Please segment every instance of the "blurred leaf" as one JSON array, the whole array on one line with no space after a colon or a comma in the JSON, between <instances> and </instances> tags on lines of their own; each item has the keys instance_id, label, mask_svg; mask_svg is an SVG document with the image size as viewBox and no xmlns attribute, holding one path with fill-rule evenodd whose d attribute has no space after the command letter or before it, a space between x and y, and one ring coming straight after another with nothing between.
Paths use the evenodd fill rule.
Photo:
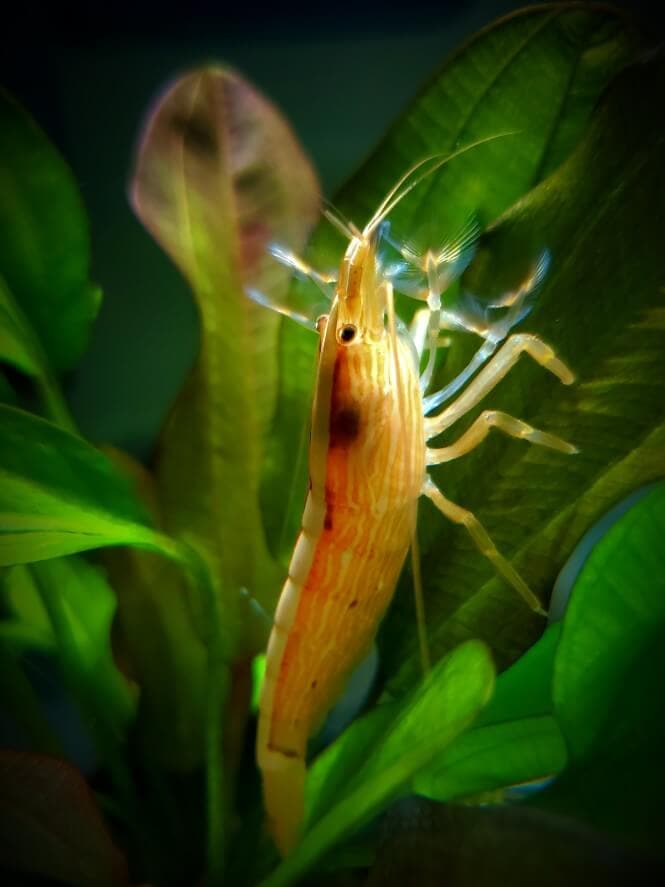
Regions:
<instances>
[{"instance_id":1,"label":"blurred leaf","mask_svg":"<svg viewBox=\"0 0 665 887\"><path fill-rule=\"evenodd\" d=\"M663 872L662 867L615 847L591 830L543 812L513 807L471 807L440 805L410 798L396 805L384 819L383 837L367 883L369 887L416 884L420 887L495 887L499 884L509 884L513 887L560 887L565 884L569 887L616 887L620 885L660 883Z\"/></svg>"},{"instance_id":2,"label":"blurred leaf","mask_svg":"<svg viewBox=\"0 0 665 887\"><path fill-rule=\"evenodd\" d=\"M77 363L87 344L89 328L99 308L101 294L89 281L89 244L87 224L77 187L66 164L30 116L5 91L0 91L0 130L3 135L0 150L0 229L3 233L0 243L0 273L35 333L50 363L56 372L70 369Z\"/></svg>"},{"instance_id":3,"label":"blurred leaf","mask_svg":"<svg viewBox=\"0 0 665 887\"><path fill-rule=\"evenodd\" d=\"M136 697L125 678L118 669L112 655L110 641L111 624L116 608L115 597L100 570L78 556L50 560L32 565L31 569L45 609L48 614L57 643L56 657L63 675L91 730L98 749L104 751L104 744L121 745L135 711Z\"/></svg>"},{"instance_id":4,"label":"blurred leaf","mask_svg":"<svg viewBox=\"0 0 665 887\"><path fill-rule=\"evenodd\" d=\"M307 780L325 786L325 772L331 767L345 772L347 779L342 789L340 779L335 779L340 790L327 810L315 821L309 820L302 842L266 881L266 887L292 883L338 842L356 831L408 787L413 777L444 749L472 722L491 695L494 681L493 667L488 650L483 644L470 641L454 651L437 665L419 688L411 694L399 708L399 715L388 724L377 719L380 708L370 714L374 731L367 731L365 718L351 726L338 741L350 750L350 757L335 753L336 742L317 760ZM359 764L357 752L361 739L364 744L366 758L354 774L351 769ZM308 785L308 799L313 810L319 806Z\"/></svg>"},{"instance_id":5,"label":"blurred leaf","mask_svg":"<svg viewBox=\"0 0 665 887\"><path fill-rule=\"evenodd\" d=\"M156 471L166 528L175 534L191 533L204 544L217 569L224 598L224 614L236 641L236 653L263 645L263 629L259 640L246 637L247 611L239 590L245 588L270 610L279 586L279 575L266 549L258 500L258 477L263 451L263 439L274 410L277 379L276 349L279 323L277 316L247 299L242 284L250 278L260 286L266 245L276 235L298 250L318 208L318 190L308 162L280 114L242 78L227 69L201 68L180 78L159 101L149 119L140 146L132 188L132 202L139 217L183 272L193 289L201 317L200 356L161 435ZM279 285L285 274L274 262L266 283Z\"/></svg>"},{"instance_id":6,"label":"blurred leaf","mask_svg":"<svg viewBox=\"0 0 665 887\"><path fill-rule=\"evenodd\" d=\"M119 887L129 884L124 860L112 841L82 775L73 767L61 760L32 754L0 750L0 867L13 880L28 875L39 876L77 887Z\"/></svg>"},{"instance_id":7,"label":"blurred leaf","mask_svg":"<svg viewBox=\"0 0 665 887\"><path fill-rule=\"evenodd\" d=\"M3 632L0 636L0 707L3 721L7 718L18 731L20 736L29 746L34 751L58 755L62 754L61 744L53 733L44 713L39 699L22 666L20 654L14 650L12 640L7 640ZM9 745L5 732L4 744ZM3 628L5 623L0 623Z\"/></svg>"},{"instance_id":8,"label":"blurred leaf","mask_svg":"<svg viewBox=\"0 0 665 887\"><path fill-rule=\"evenodd\" d=\"M626 842L644 846L662 855L662 837L665 821L662 800L665 790L665 768L662 763L662 749L665 742L665 703L661 685L665 670L665 557L662 542L665 531L665 484L660 484L616 522L591 553L575 586L565 618L554 670L554 702L571 754L571 766L559 780L532 803L584 820Z\"/></svg>"},{"instance_id":9,"label":"blurred leaf","mask_svg":"<svg viewBox=\"0 0 665 887\"><path fill-rule=\"evenodd\" d=\"M145 753L152 760L170 769L189 770L201 763L203 755L207 704L207 650L195 628L189 589L182 569L177 565L149 552L132 549L109 549L101 556L118 599L118 611L113 634L114 652L141 689L137 725ZM122 472L128 477L158 527L161 521L155 497L153 479L145 469L124 453L114 450L107 453Z\"/></svg>"},{"instance_id":10,"label":"blurred leaf","mask_svg":"<svg viewBox=\"0 0 665 887\"><path fill-rule=\"evenodd\" d=\"M10 294L2 278L0 276L0 360L8 363L15 368L28 375L33 376L39 373L38 361L33 353L24 328L16 313Z\"/></svg>"},{"instance_id":11,"label":"blurred leaf","mask_svg":"<svg viewBox=\"0 0 665 887\"><path fill-rule=\"evenodd\" d=\"M136 545L160 552L170 557L181 557L174 542L147 527L147 517L125 480L117 473L108 459L88 443L48 422L12 407L0 406L0 564L7 565L32 562L108 545Z\"/></svg>"},{"instance_id":12,"label":"blurred leaf","mask_svg":"<svg viewBox=\"0 0 665 887\"><path fill-rule=\"evenodd\" d=\"M515 264L549 249L552 266L525 330L541 335L578 374L578 383L568 388L526 358L481 406L499 409L575 443L581 451L572 458L496 436L467 457L436 470L436 480L450 498L477 513L497 545L544 601L554 577L585 531L615 503L638 486L665 475L665 313L663 305L665 254L661 248L665 209L665 123L655 111L665 88L663 60L653 58L626 70L610 88L583 143L561 168L508 212L485 239L484 246L467 276L473 290L490 294L503 290ZM508 586L496 579L463 531L442 521L426 502L422 509L423 574L426 578L428 627L434 651L439 654L468 636L479 636L490 644L503 664L515 658L538 630L539 621ZM397 672L390 685L395 691L411 684L419 674L416 635L403 627L413 612L408 581L403 582L380 639L386 669ZM478 344L456 338L446 369L452 376L464 365ZM462 422L447 439L460 435L466 425Z\"/></svg>"}]
</instances>

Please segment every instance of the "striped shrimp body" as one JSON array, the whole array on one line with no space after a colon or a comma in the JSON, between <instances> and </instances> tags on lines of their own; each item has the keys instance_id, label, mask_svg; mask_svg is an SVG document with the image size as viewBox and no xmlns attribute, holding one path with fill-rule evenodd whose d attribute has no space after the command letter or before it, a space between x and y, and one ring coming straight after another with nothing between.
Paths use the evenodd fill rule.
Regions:
<instances>
[{"instance_id":1,"label":"striped shrimp body","mask_svg":"<svg viewBox=\"0 0 665 887\"><path fill-rule=\"evenodd\" d=\"M423 177L418 165L399 181L362 232L349 228L350 242L340 266L328 315L316 320L321 342L313 406L309 462L310 484L299 535L279 601L268 646L258 725L257 760L261 771L268 827L281 854L287 854L298 842L303 822L307 742L342 690L345 678L368 650L391 598L415 533L418 498L425 494L444 515L465 527L481 551L533 609L542 613L538 599L498 550L473 514L445 497L427 474L427 467L463 456L481 442L491 428L568 453L576 452L570 444L503 413L485 410L457 441L440 449L427 444L475 406L506 374L524 351L568 385L574 377L549 346L533 335L508 335L510 322L480 332L485 341L454 386L427 395L440 328L448 319L441 307L441 293L449 281L446 268L451 252L427 253L422 260L427 308L417 313L410 333L398 326L394 315L392 282L376 260L381 223L393 206ZM514 316L522 316L522 302L537 281L534 275L502 302ZM323 278L300 259L280 250L280 260L320 282ZM419 375L420 356L429 348L427 368ZM454 400L436 415L426 415L454 396ZM432 172L442 161L438 160L423 173Z\"/></svg>"}]
</instances>

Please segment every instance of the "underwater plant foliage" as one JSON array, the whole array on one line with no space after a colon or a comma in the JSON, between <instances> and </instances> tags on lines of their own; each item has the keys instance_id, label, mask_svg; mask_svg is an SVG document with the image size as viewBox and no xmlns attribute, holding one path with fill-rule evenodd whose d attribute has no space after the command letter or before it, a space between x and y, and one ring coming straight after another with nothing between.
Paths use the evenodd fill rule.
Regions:
<instances>
[{"instance_id":1,"label":"underwater plant foliage","mask_svg":"<svg viewBox=\"0 0 665 887\"><path fill-rule=\"evenodd\" d=\"M474 261L443 299L480 308L520 283L535 257L547 250L550 267L522 329L541 334L576 372L577 383L566 388L525 360L496 388L491 405L572 441L580 451L572 458L495 435L462 460L436 469L436 480L452 499L473 510L540 598L548 601L556 576L586 531L627 493L654 484L597 543L575 581L563 619L546 627L491 570L466 536L423 503L418 526L432 671L422 679L408 567L378 636L379 676L358 717L312 759L306 782L307 813L303 841L281 862L264 830L259 781L253 760L252 659L263 650L307 486L306 454L317 337L246 298L243 281L257 275L274 300L307 296L282 266L260 264L266 228L324 272L338 263L344 241L326 221L316 225L320 198L315 173L282 115L239 74L220 65L196 69L175 80L148 114L129 188L135 212L190 284L201 322L200 355L164 424L150 465L82 437L67 405L63 375L79 362L101 299L90 273L89 232L78 189L65 163L26 111L4 92L0 100L0 710L21 742L0 752L0 870L15 884L29 878L72 885L237 885L444 883L453 885L625 883L631 873L663 872L663 669L665 488L665 124L658 110L665 84L663 55L643 56L629 23L605 6L558 4L530 8L486 27L446 60L333 202L343 215L361 226L405 169L428 154L443 154L487 136L501 136L451 161L410 193L389 217L397 241L439 246L473 216L482 231ZM44 704L39 683L43 671L53 672L75 709L93 754L83 767ZM478 346L471 334L450 330L451 344L436 371L442 385L457 375Z\"/></svg>"}]
</instances>

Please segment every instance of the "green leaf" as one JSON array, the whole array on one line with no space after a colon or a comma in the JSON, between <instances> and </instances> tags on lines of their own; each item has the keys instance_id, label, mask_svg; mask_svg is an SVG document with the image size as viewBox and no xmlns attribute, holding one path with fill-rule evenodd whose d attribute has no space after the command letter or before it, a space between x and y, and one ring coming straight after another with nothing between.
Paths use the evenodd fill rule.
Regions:
<instances>
[{"instance_id":1,"label":"green leaf","mask_svg":"<svg viewBox=\"0 0 665 887\"><path fill-rule=\"evenodd\" d=\"M457 738L431 765L416 776L413 786L417 793L434 800L446 801L492 791L558 774L565 766L567 759L566 746L558 724L552 716L551 687L555 653L560 632L560 624L549 627L541 639L497 679L493 696L470 730Z\"/></svg>"},{"instance_id":2,"label":"green leaf","mask_svg":"<svg viewBox=\"0 0 665 887\"><path fill-rule=\"evenodd\" d=\"M496 435L465 458L436 470L435 479L449 497L475 512L501 550L544 602L556 575L584 532L621 498L640 485L665 475L665 317L662 287L665 276L665 255L660 247L665 203L654 195L665 194L665 125L656 112L665 83L663 59L655 57L623 72L605 96L586 138L565 164L513 208L489 232L476 262L469 270L468 285L475 292L491 294L504 290L514 269L547 248L552 262L536 306L523 329L541 335L578 374L576 385L566 387L525 357L479 408L497 408L575 443L581 451L572 458ZM494 577L463 531L442 521L426 503L421 523L428 626L436 654L468 636L479 636L492 646L501 663L513 660L532 638L540 624L509 587ZM415 633L403 630L413 611L409 583L403 582L380 639L386 668L395 674L390 686L395 691L411 684L418 675L418 653ZM456 336L445 373L455 375L478 345ZM475 412L446 438L454 439L475 416Z\"/></svg>"},{"instance_id":3,"label":"green leaf","mask_svg":"<svg viewBox=\"0 0 665 887\"><path fill-rule=\"evenodd\" d=\"M35 751L56 755L62 755L62 749L59 740L55 737L45 716L41 702L23 668L20 655L14 648L13 640L1 632L0 637L0 705L3 715L3 722L6 718L18 731L20 736L30 743L30 748ZM0 628L4 628L6 624L0 622ZM5 731L5 744L9 744L7 740Z\"/></svg>"},{"instance_id":4,"label":"green leaf","mask_svg":"<svg viewBox=\"0 0 665 887\"><path fill-rule=\"evenodd\" d=\"M350 752L350 756L335 751L336 743L319 758L308 777L308 783L324 786L332 768L346 773L347 780L326 812L314 822L309 821L302 842L265 883L271 887L292 883L338 842L356 831L408 787L412 778L455 739L475 718L492 693L494 678L492 662L487 647L471 640L454 651L437 665L419 689L413 692L399 709L399 715L387 723L378 716L381 707L371 714L372 730L367 730L367 721L362 720L351 726L338 741ZM358 751L362 741L366 760L354 774L350 768L358 766ZM308 784L308 799L314 810L318 805ZM342 785L338 775L332 775L338 786Z\"/></svg>"},{"instance_id":5,"label":"green leaf","mask_svg":"<svg viewBox=\"0 0 665 887\"><path fill-rule=\"evenodd\" d=\"M613 525L592 551L574 587L564 621L554 672L554 702L557 715L574 759L584 758L602 737L607 725L607 716L620 683L637 656L665 631L665 559L662 542L665 535L665 484L661 483Z\"/></svg>"},{"instance_id":6,"label":"green leaf","mask_svg":"<svg viewBox=\"0 0 665 887\"><path fill-rule=\"evenodd\" d=\"M33 353L24 328L16 314L14 306L5 283L0 276L0 360L5 362L29 376L33 376L39 373L38 361Z\"/></svg>"},{"instance_id":7,"label":"green leaf","mask_svg":"<svg viewBox=\"0 0 665 887\"><path fill-rule=\"evenodd\" d=\"M29 115L5 91L0 91L0 130L3 135L0 151L0 229L3 233L0 243L0 272L41 344L50 364L57 373L70 369L77 363L87 344L89 328L99 308L101 294L89 281L89 242L87 224L77 187L64 161Z\"/></svg>"},{"instance_id":8,"label":"green leaf","mask_svg":"<svg viewBox=\"0 0 665 887\"><path fill-rule=\"evenodd\" d=\"M658 764L665 737L665 708L662 691L662 677L665 672L665 559L662 542L665 526L665 484L661 483L622 516L593 549L574 587L565 617L554 669L554 703L571 755L571 765L555 784L532 803L583 820L628 842L662 853L662 832L665 822L661 800L665 791L665 770Z\"/></svg>"},{"instance_id":9,"label":"green leaf","mask_svg":"<svg viewBox=\"0 0 665 887\"><path fill-rule=\"evenodd\" d=\"M417 242L420 235L428 235L428 246L438 245L474 212L482 223L488 224L557 168L570 153L582 136L600 94L628 57L634 41L621 14L606 7L583 9L577 4L564 3L526 8L488 25L451 55L405 112L394 123L376 150L336 197L335 204L359 226L369 219L398 178L414 163L433 154L445 155L485 137L510 134L470 152L433 175L390 215L392 230L398 239Z\"/></svg>"},{"instance_id":10,"label":"green leaf","mask_svg":"<svg viewBox=\"0 0 665 887\"><path fill-rule=\"evenodd\" d=\"M554 776L563 770L567 759L565 742L555 719L550 716L540 716L474 728L456 740L453 744L424 774L416 777L413 787L416 793L437 801L455 800Z\"/></svg>"},{"instance_id":11,"label":"green leaf","mask_svg":"<svg viewBox=\"0 0 665 887\"><path fill-rule=\"evenodd\" d=\"M117 748L124 740L135 712L136 696L114 661L110 641L111 627L116 609L116 599L100 570L77 556L36 563L30 568L57 641L56 656L64 677L91 730L99 751L104 752L106 746Z\"/></svg>"},{"instance_id":12,"label":"green leaf","mask_svg":"<svg viewBox=\"0 0 665 887\"><path fill-rule=\"evenodd\" d=\"M118 600L118 611L114 629L114 650L140 688L137 729L145 755L168 769L188 771L201 764L205 749L205 729L207 713L208 654L193 617L192 591L187 587L186 576L179 566L150 552L133 549L109 549L101 555ZM114 450L107 452L112 460L130 480L158 527L161 521L152 478L144 468L123 453Z\"/></svg>"},{"instance_id":13,"label":"green leaf","mask_svg":"<svg viewBox=\"0 0 665 887\"><path fill-rule=\"evenodd\" d=\"M215 66L185 74L163 96L149 119L140 146L132 187L132 201L141 220L179 267L191 285L201 317L200 355L160 438L157 473L167 530L177 535L186 531L201 542L214 563L223 590L225 615L236 641L236 653L263 645L263 625L258 639L247 636L248 611L239 593L243 587L270 610L280 581L265 544L258 498L258 478L263 452L263 439L274 410L277 379L276 351L279 317L250 301L242 288L246 280L279 284L285 272L269 262L266 279L261 268L265 246L276 233L298 250L318 208L318 188L305 156L278 111L237 74Z\"/></svg>"},{"instance_id":14,"label":"green leaf","mask_svg":"<svg viewBox=\"0 0 665 887\"><path fill-rule=\"evenodd\" d=\"M129 884L125 860L113 843L86 783L79 772L64 761L34 754L0 750L0 867L14 879L28 876L39 877L78 887L121 887Z\"/></svg>"},{"instance_id":15,"label":"green leaf","mask_svg":"<svg viewBox=\"0 0 665 887\"><path fill-rule=\"evenodd\" d=\"M150 529L147 517L128 484L103 454L81 439L44 420L12 407L0 406L0 565L28 563L109 545L138 545L177 559L183 558L174 542Z\"/></svg>"}]
</instances>

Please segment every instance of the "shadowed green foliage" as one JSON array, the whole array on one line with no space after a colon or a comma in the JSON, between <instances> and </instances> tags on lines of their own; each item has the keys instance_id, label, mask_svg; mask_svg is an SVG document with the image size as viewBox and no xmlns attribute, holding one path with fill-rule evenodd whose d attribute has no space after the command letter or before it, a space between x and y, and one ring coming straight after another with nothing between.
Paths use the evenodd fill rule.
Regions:
<instances>
[{"instance_id":1,"label":"shadowed green foliage","mask_svg":"<svg viewBox=\"0 0 665 887\"><path fill-rule=\"evenodd\" d=\"M60 372L75 367L87 344L89 327L99 309L100 293L89 281L89 248L88 227L78 191L69 170L61 157L27 113L3 91L0 95L0 131L3 135L0 182L0 269L6 285L34 330L35 337L54 370ZM5 317L0 312L0 330L4 327Z\"/></svg>"}]
</instances>

